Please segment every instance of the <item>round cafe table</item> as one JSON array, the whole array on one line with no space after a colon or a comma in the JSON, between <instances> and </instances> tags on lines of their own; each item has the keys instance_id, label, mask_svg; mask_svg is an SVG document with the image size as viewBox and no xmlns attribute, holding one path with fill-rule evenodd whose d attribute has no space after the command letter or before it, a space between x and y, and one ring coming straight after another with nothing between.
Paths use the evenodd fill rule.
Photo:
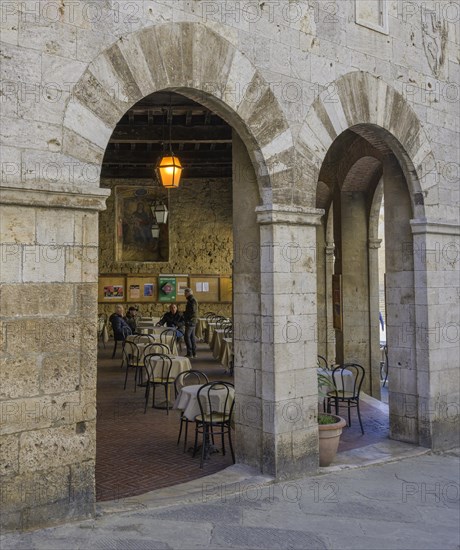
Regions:
<instances>
[{"instance_id":1,"label":"round cafe table","mask_svg":"<svg viewBox=\"0 0 460 550\"><path fill-rule=\"evenodd\" d=\"M170 373L170 378L176 378L183 372L189 371L192 367L189 358L183 356L173 355L168 355L172 361L172 365ZM162 401L155 399L156 403L155 408L163 409L166 408L166 402L164 399L163 388L159 386L153 387L153 391L157 390L161 392L160 393ZM174 408L171 402L172 400L169 394L171 386L174 384L170 384L168 387L168 394L169 408ZM153 374L155 374L156 361L152 361L153 365ZM150 373L150 377L152 377L152 373Z\"/></svg>"},{"instance_id":2,"label":"round cafe table","mask_svg":"<svg viewBox=\"0 0 460 550\"><path fill-rule=\"evenodd\" d=\"M183 410L183 415L189 420L193 421L197 416L201 414L200 408L197 397L198 391L203 385L198 385L183 386L174 403L173 408ZM219 391L219 389L214 389L210 391L212 408L216 411L221 411L224 407L226 395L227 395L226 391ZM227 402L227 408L229 409L234 399L234 388L230 388L230 395L231 401ZM207 401L203 400L202 403L207 408Z\"/></svg>"},{"instance_id":3,"label":"round cafe table","mask_svg":"<svg viewBox=\"0 0 460 550\"><path fill-rule=\"evenodd\" d=\"M165 343L170 349L171 354L178 355L177 338L173 345L173 337L169 335L163 338L163 342L160 342L160 336L162 331L167 330L163 327L155 327L155 329L152 333L156 341L153 341L146 336L135 337L137 335L131 335L126 338L126 341L130 341L136 343L143 354L143 350L147 344L158 343Z\"/></svg>"}]
</instances>

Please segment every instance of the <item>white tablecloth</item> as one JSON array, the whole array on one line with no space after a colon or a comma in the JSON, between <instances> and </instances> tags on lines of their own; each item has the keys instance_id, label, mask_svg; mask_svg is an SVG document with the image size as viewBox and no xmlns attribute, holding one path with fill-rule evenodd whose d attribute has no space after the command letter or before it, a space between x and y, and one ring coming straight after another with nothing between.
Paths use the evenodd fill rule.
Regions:
<instances>
[{"instance_id":1,"label":"white tablecloth","mask_svg":"<svg viewBox=\"0 0 460 550\"><path fill-rule=\"evenodd\" d=\"M203 386L199 385L190 385L182 388L174 404L173 408L182 410L185 417L191 421L195 420L195 417L201 414L197 396L199 389ZM214 411L223 411L227 394L227 390L224 388L221 390L215 389L211 390L211 403ZM232 403L234 399L234 388L230 388L230 397L227 402L227 412L229 412ZM207 407L207 390L200 395L200 398L206 410Z\"/></svg>"},{"instance_id":2,"label":"white tablecloth","mask_svg":"<svg viewBox=\"0 0 460 550\"><path fill-rule=\"evenodd\" d=\"M141 334L140 338L135 335L131 335L126 338L126 341L130 341L136 343L140 349L144 345L151 343L164 343L169 346L171 354L178 355L177 341L176 339L173 345L173 337L169 335L164 336L161 342L160 336L162 331L167 330L163 327L155 327L151 333L155 339L154 342L146 335L144 338Z\"/></svg>"},{"instance_id":3,"label":"white tablecloth","mask_svg":"<svg viewBox=\"0 0 460 550\"><path fill-rule=\"evenodd\" d=\"M206 318L199 318L195 329L195 335L197 339L204 340L206 332L207 325L207 321Z\"/></svg>"},{"instance_id":4,"label":"white tablecloth","mask_svg":"<svg viewBox=\"0 0 460 550\"><path fill-rule=\"evenodd\" d=\"M233 359L233 338L222 338L221 353L219 359L220 363L225 367L226 371L231 371L231 363Z\"/></svg>"},{"instance_id":5,"label":"white tablecloth","mask_svg":"<svg viewBox=\"0 0 460 550\"><path fill-rule=\"evenodd\" d=\"M224 334L224 329L215 329L213 332L212 339L210 343L210 349L212 350L213 356L215 359L219 359L221 352L222 342Z\"/></svg>"},{"instance_id":6,"label":"white tablecloth","mask_svg":"<svg viewBox=\"0 0 460 550\"><path fill-rule=\"evenodd\" d=\"M168 355L172 361L172 365L170 375L171 378L175 378L181 373L192 369L191 364L189 358L183 356L173 355ZM152 361L154 370L156 368L157 361Z\"/></svg>"}]
</instances>

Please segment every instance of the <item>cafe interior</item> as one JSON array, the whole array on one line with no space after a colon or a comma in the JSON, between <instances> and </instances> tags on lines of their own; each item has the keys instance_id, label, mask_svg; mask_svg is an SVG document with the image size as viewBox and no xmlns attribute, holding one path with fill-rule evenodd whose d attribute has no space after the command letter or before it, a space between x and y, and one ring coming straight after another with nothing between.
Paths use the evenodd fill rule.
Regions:
<instances>
[{"instance_id":1,"label":"cafe interior","mask_svg":"<svg viewBox=\"0 0 460 550\"><path fill-rule=\"evenodd\" d=\"M233 263L234 245L232 176L234 171L243 169L232 162L232 128L214 112L198 102L174 92L156 92L133 106L118 123L106 149L101 176L101 186L112 189L106 208L99 217L98 349L96 487L98 502L124 499L210 475L234 464L234 451L238 446L238 436L233 419L238 410L233 383L233 336L240 328L233 325ZM380 392L377 400L362 392L359 410L353 410L340 440L339 454L381 441L388 437L387 368L385 352L384 321L381 322ZM195 328L196 356L189 357L181 328L158 325L172 303L183 315L187 302L185 291L190 288L198 304L198 317ZM121 335L114 333L111 318L120 304L125 316L131 306L136 328ZM329 373L336 362L318 345L318 367ZM381 289L379 308L384 320L385 302ZM378 273L383 288L384 273ZM344 408L340 415L348 417Z\"/></svg>"}]
</instances>

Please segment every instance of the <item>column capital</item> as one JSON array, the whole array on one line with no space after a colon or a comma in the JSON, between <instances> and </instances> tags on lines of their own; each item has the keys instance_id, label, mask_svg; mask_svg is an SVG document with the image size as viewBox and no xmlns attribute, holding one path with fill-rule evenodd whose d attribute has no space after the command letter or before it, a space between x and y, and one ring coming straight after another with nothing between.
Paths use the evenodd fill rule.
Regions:
<instances>
[{"instance_id":1,"label":"column capital","mask_svg":"<svg viewBox=\"0 0 460 550\"><path fill-rule=\"evenodd\" d=\"M369 249L379 249L381 245L382 241L382 239L369 239L368 241L368 245Z\"/></svg>"},{"instance_id":2,"label":"column capital","mask_svg":"<svg viewBox=\"0 0 460 550\"><path fill-rule=\"evenodd\" d=\"M275 205L267 205L256 207L255 211L257 216L257 222L262 225L280 224L287 225L303 225L316 226L321 224L321 218L325 212L323 209L319 209L308 207L295 206Z\"/></svg>"},{"instance_id":3,"label":"column capital","mask_svg":"<svg viewBox=\"0 0 460 550\"><path fill-rule=\"evenodd\" d=\"M460 235L460 227L458 223L459 222L433 219L419 218L410 220L411 229L414 235L427 233L436 234L440 234L457 236Z\"/></svg>"},{"instance_id":4,"label":"column capital","mask_svg":"<svg viewBox=\"0 0 460 550\"><path fill-rule=\"evenodd\" d=\"M82 210L99 211L105 210L106 206L105 201L112 191L109 189L97 187L66 185L60 186L56 186L47 183L34 187L4 184L0 185L0 204L36 207L41 207Z\"/></svg>"}]
</instances>

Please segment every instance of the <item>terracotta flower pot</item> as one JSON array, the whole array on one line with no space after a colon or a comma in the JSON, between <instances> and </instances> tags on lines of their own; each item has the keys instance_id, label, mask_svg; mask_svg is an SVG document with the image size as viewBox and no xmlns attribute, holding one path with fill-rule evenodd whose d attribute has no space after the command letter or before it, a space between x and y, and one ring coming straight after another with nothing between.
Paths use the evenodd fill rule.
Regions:
<instances>
[{"instance_id":1,"label":"terracotta flower pot","mask_svg":"<svg viewBox=\"0 0 460 550\"><path fill-rule=\"evenodd\" d=\"M334 459L336 455L342 430L346 423L345 419L339 416L328 414L326 416L333 417L337 422L330 424L319 424L319 448L320 466L329 466ZM326 413L321 413L321 415L326 415Z\"/></svg>"}]
</instances>

